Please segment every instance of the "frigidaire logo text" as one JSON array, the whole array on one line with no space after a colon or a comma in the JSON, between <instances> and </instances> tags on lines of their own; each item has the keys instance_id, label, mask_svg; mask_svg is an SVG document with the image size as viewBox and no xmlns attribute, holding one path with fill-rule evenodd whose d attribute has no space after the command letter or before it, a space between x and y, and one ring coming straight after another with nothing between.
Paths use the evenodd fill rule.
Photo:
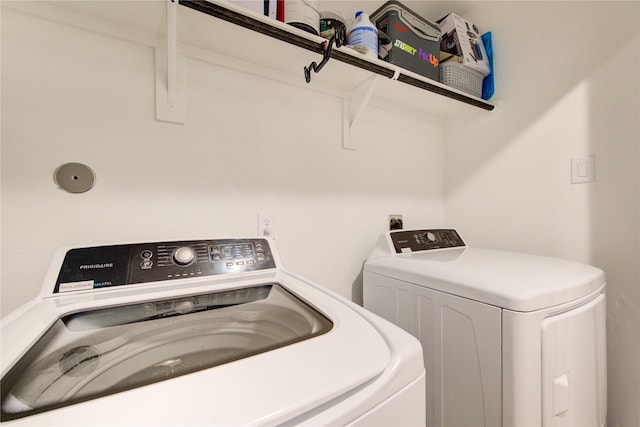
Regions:
<instances>
[{"instance_id":1,"label":"frigidaire logo text","mask_svg":"<svg viewBox=\"0 0 640 427\"><path fill-rule=\"evenodd\" d=\"M80 265L80 270L100 269L107 268L113 268L114 264L112 263L103 263L101 264L94 264Z\"/></svg>"}]
</instances>

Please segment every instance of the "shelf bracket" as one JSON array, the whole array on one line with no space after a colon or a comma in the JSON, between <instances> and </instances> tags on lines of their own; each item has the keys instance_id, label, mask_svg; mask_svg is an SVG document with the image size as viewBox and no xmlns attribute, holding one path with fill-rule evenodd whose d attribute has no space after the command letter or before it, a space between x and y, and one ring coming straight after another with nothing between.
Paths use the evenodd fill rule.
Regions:
<instances>
[{"instance_id":1,"label":"shelf bracket","mask_svg":"<svg viewBox=\"0 0 640 427\"><path fill-rule=\"evenodd\" d=\"M363 112L367 106L378 82L378 75L374 75L355 88L347 95L343 97L343 149L353 150L357 150L357 146L352 138L353 131ZM369 86L359 106L355 112L352 111L353 99L355 93L358 92L361 87L368 84Z\"/></svg>"},{"instance_id":2,"label":"shelf bracket","mask_svg":"<svg viewBox=\"0 0 640 427\"><path fill-rule=\"evenodd\" d=\"M184 124L186 104L184 78L184 57L177 54L177 16L178 0L166 0L167 11L166 28L166 49L156 48L155 56L156 68L156 120Z\"/></svg>"}]
</instances>

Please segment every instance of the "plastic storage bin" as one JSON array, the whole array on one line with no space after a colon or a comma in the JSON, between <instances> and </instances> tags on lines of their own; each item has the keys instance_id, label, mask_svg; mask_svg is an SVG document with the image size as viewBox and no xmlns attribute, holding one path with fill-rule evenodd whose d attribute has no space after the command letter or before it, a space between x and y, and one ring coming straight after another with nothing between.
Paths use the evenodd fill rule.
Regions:
<instances>
[{"instance_id":1,"label":"plastic storage bin","mask_svg":"<svg viewBox=\"0 0 640 427\"><path fill-rule=\"evenodd\" d=\"M448 86L458 89L476 97L480 98L482 94L483 81L484 77L482 73L455 61L450 61L446 62L440 63L440 81Z\"/></svg>"},{"instance_id":2,"label":"plastic storage bin","mask_svg":"<svg viewBox=\"0 0 640 427\"><path fill-rule=\"evenodd\" d=\"M380 32L384 33L390 38L390 45L380 49L380 57L386 61L434 80L439 80L440 29L438 25L419 16L398 1L388 1L373 13L370 18ZM388 49L386 56L382 53Z\"/></svg>"}]
</instances>

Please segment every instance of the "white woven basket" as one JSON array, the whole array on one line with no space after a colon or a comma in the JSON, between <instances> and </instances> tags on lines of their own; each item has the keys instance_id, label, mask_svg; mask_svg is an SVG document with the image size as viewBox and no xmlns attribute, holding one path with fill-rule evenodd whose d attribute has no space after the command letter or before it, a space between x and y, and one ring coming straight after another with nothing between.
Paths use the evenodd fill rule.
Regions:
<instances>
[{"instance_id":1,"label":"white woven basket","mask_svg":"<svg viewBox=\"0 0 640 427\"><path fill-rule=\"evenodd\" d=\"M440 82L447 85L465 92L471 95L478 97L482 97L482 92L483 74L458 62L448 61L449 62L440 63Z\"/></svg>"}]
</instances>

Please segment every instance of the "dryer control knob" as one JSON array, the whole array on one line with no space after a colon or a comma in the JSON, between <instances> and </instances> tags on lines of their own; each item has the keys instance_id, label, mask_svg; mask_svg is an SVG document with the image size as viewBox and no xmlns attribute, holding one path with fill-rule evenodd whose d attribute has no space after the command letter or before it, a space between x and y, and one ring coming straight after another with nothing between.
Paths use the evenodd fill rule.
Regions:
<instances>
[{"instance_id":1,"label":"dryer control knob","mask_svg":"<svg viewBox=\"0 0 640 427\"><path fill-rule=\"evenodd\" d=\"M176 249L173 255L173 259L176 264L183 266L190 264L194 260L196 256L195 252L192 248L188 247L181 247Z\"/></svg>"},{"instance_id":2,"label":"dryer control knob","mask_svg":"<svg viewBox=\"0 0 640 427\"><path fill-rule=\"evenodd\" d=\"M425 235L425 237L429 242L433 242L436 241L436 237L434 233L431 232L427 232Z\"/></svg>"}]
</instances>

